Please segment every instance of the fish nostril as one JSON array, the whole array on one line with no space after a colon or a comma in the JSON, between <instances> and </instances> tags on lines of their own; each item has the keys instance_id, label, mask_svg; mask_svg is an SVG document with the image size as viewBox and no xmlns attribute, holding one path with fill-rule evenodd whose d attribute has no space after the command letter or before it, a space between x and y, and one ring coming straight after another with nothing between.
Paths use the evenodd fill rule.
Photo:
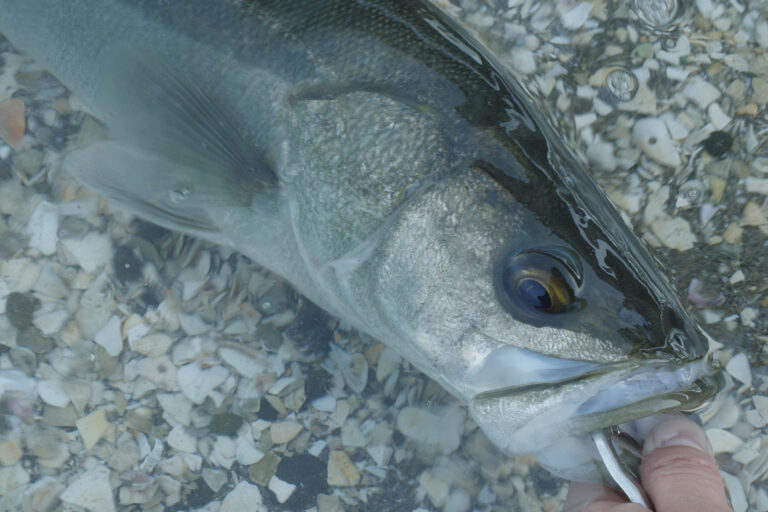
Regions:
<instances>
[{"instance_id":1,"label":"fish nostril","mask_svg":"<svg viewBox=\"0 0 768 512\"><path fill-rule=\"evenodd\" d=\"M686 347L689 345L688 338L683 331L675 328L670 330L665 343L666 347L671 350L672 353L675 357L683 359L688 359L691 357L690 350Z\"/></svg>"}]
</instances>

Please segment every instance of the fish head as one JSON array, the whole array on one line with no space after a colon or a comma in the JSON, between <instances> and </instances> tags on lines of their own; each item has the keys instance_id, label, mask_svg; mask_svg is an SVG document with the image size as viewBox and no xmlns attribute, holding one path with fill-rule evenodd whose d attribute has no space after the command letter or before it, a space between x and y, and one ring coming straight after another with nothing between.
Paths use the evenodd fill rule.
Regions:
<instances>
[{"instance_id":1,"label":"fish head","mask_svg":"<svg viewBox=\"0 0 768 512\"><path fill-rule=\"evenodd\" d=\"M476 162L433 186L404 210L383 243L377 280L379 307L400 338L397 348L414 364L468 404L473 417L493 443L510 454L538 453L548 469L559 475L582 479L597 476L599 458L589 442L589 433L602 428L625 423L663 411L692 408L710 398L718 386L708 356L710 339L691 320L651 257L596 186L587 176L569 182L552 175L543 181L521 173L509 180L489 166Z\"/></svg>"}]
</instances>

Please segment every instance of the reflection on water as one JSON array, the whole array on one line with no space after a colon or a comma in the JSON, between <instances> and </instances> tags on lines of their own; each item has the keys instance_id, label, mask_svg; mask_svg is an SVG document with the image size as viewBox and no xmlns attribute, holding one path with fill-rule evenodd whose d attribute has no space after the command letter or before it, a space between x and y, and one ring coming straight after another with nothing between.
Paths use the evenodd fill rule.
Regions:
<instances>
[{"instance_id":1,"label":"reflection on water","mask_svg":"<svg viewBox=\"0 0 768 512\"><path fill-rule=\"evenodd\" d=\"M2 42L3 68L0 91L24 100L28 133L16 152L0 145L0 344L0 389L5 432L0 443L0 509L14 510L19 499L31 510L54 510L59 499L94 510L182 510L239 510L242 503L271 510L476 510L556 510L564 496L564 483L548 475L529 457L508 458L498 453L452 398L383 345L366 340L301 299L279 279L226 249L201 243L134 220L110 207L57 170L62 151L101 136L101 129L53 79ZM762 343L766 342L768 197L765 106L768 102L768 8L762 0L677 2L672 0L436 2L471 27L511 69L640 236L651 246L691 311L723 346L721 357L736 386L703 415L736 510L768 510L765 481L768 468L768 375ZM341 349L328 352L317 341L331 339Z\"/></svg>"}]
</instances>

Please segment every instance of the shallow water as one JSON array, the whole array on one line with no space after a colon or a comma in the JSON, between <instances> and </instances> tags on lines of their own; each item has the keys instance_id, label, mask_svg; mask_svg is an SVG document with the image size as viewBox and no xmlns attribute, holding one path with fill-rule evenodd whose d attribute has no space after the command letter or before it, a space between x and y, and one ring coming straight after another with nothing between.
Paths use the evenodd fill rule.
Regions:
<instances>
[{"instance_id":1,"label":"shallow water","mask_svg":"<svg viewBox=\"0 0 768 512\"><path fill-rule=\"evenodd\" d=\"M18 151L0 145L0 313L0 389L11 390L2 401L6 429L0 444L0 510L18 510L16 503L57 497L98 510L239 510L238 503L256 504L258 495L268 510L473 510L557 510L565 494L565 483L546 474L531 457L510 458L500 455L451 397L377 342L362 337L298 298L282 281L228 250L152 227L112 208L57 169L63 151L98 136L99 127L53 79L4 43L0 90L25 100L28 132ZM768 152L763 154L768 96L768 9L763 2L564 2L560 1L454 2L437 2L472 28L512 70L639 235L649 243L690 311L723 346L722 358L737 381L731 393L705 418L737 511L749 500L751 510L768 510L765 473L768 468L768 375L762 346L766 339L768 203ZM730 149L720 137L705 142L713 131L726 132L734 140ZM330 338L343 350L330 357L324 344ZM689 301L689 286L694 277L702 283Z\"/></svg>"},{"instance_id":2,"label":"shallow water","mask_svg":"<svg viewBox=\"0 0 768 512\"><path fill-rule=\"evenodd\" d=\"M743 510L748 497L750 510L768 510L764 481L767 452L763 417L759 413L768 384L765 353L768 288L764 280L768 267L766 176L765 116L768 36L768 13L764 2L678 2L671 0L620 2L591 2L591 10L581 2L511 1L497 8L478 2L457 3L461 16L512 70L586 164L589 171L635 230L650 246L691 313L723 347L721 361L737 356L727 367L736 382L730 393L720 397L726 406L703 414L736 509ZM750 368L743 364L746 355Z\"/></svg>"}]
</instances>

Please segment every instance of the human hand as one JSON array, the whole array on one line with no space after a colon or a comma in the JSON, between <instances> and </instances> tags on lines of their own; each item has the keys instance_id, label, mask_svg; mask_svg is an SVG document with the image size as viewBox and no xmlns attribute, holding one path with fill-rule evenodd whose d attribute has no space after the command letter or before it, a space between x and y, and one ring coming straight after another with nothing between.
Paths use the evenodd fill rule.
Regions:
<instances>
[{"instance_id":1,"label":"human hand","mask_svg":"<svg viewBox=\"0 0 768 512\"><path fill-rule=\"evenodd\" d=\"M641 471L641 481L655 507L656 512L732 512L726 496L725 488L712 454L712 449L702 429L692 421L681 417L665 419L652 430L645 441ZM627 503L626 499L617 491L597 484L571 483L563 512L648 512L647 508L637 504Z\"/></svg>"}]
</instances>

